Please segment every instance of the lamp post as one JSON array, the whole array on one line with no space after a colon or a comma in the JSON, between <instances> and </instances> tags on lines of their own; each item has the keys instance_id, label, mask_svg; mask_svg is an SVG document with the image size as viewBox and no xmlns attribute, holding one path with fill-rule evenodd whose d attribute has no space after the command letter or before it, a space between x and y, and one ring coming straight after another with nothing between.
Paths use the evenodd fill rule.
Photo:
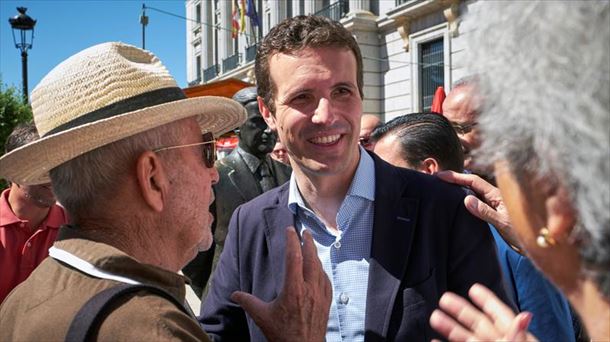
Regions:
<instances>
[{"instance_id":1,"label":"lamp post","mask_svg":"<svg viewBox=\"0 0 610 342\"><path fill-rule=\"evenodd\" d=\"M28 95L27 62L28 50L32 48L34 33L34 28L36 21L26 14L27 8L23 7L18 7L17 10L19 14L8 20L12 28L13 39L16 47L21 52L22 62L23 93L24 103L28 104ZM15 36L15 31L19 31L20 39L18 42ZM28 42L28 30L30 33Z\"/></svg>"},{"instance_id":2,"label":"lamp post","mask_svg":"<svg viewBox=\"0 0 610 342\"><path fill-rule=\"evenodd\" d=\"M145 49L145 28L148 24L148 17L145 12L146 8L145 4L143 2L142 7L142 13L140 17L140 22L142 25L142 49Z\"/></svg>"}]
</instances>

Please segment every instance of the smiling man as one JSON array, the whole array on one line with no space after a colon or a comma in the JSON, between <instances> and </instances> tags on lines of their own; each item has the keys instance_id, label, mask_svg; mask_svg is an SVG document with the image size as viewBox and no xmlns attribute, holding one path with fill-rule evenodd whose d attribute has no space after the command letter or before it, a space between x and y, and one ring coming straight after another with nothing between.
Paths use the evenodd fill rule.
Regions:
<instances>
[{"instance_id":1,"label":"smiling man","mask_svg":"<svg viewBox=\"0 0 610 342\"><path fill-rule=\"evenodd\" d=\"M266 301L277 297L283 278L283 262L281 256L286 246L279 227L294 226L300 235L311 231L323 267L332 284L332 300L326 334L326 341L427 340L435 336L427 321L444 290L463 293L475 282L484 283L505 299L491 236L485 223L471 216L463 205L465 195L461 189L426 175L387 164L358 144L362 111L363 67L360 50L352 34L339 23L318 16L298 16L284 21L271 29L258 48L255 66L261 112L271 128L277 131L288 152L293 171L290 182L266 193L238 208L233 215L224 249L208 296L202 307L201 322L215 340L238 341L263 341L264 337L249 315L229 299L231 292L238 290L251 293Z\"/></svg>"},{"instance_id":2,"label":"smiling man","mask_svg":"<svg viewBox=\"0 0 610 342\"><path fill-rule=\"evenodd\" d=\"M480 174L487 175L490 170L480 170L470 153L481 145L481 139L478 127L478 121L479 111L482 105L477 86L477 80L474 76L456 81L453 88L448 94L442 105L443 115L450 121L456 132L462 145L464 153L464 169Z\"/></svg>"}]
</instances>

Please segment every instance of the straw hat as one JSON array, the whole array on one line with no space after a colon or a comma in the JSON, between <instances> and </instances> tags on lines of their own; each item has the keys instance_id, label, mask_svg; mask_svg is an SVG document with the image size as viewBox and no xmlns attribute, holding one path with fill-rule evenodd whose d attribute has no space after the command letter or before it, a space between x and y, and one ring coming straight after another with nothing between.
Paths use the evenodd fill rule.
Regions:
<instances>
[{"instance_id":1,"label":"straw hat","mask_svg":"<svg viewBox=\"0 0 610 342\"><path fill-rule=\"evenodd\" d=\"M31 95L34 120L41 139L16 149L0 158L0 176L18 184L39 184L49 182L48 171L63 163L94 149L180 119L195 116L203 132L212 132L216 137L242 124L246 117L245 109L238 103L228 98L211 96L187 98L159 59L150 52L123 43L111 42L90 47L69 58L57 66L40 82Z\"/></svg>"}]
</instances>

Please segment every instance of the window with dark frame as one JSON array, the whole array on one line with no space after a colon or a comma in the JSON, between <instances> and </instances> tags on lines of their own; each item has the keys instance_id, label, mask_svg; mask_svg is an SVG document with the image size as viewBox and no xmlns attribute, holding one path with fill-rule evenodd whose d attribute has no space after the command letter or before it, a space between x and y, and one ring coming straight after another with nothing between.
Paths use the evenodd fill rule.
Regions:
<instances>
[{"instance_id":1,"label":"window with dark frame","mask_svg":"<svg viewBox=\"0 0 610 342\"><path fill-rule=\"evenodd\" d=\"M444 45L443 38L438 39L419 44L418 68L419 72L419 79L420 107L422 111L428 111L430 110L435 92L438 86L444 86Z\"/></svg>"},{"instance_id":2,"label":"window with dark frame","mask_svg":"<svg viewBox=\"0 0 610 342\"><path fill-rule=\"evenodd\" d=\"M198 82L201 80L202 66L201 60L201 56L196 56L196 78Z\"/></svg>"}]
</instances>

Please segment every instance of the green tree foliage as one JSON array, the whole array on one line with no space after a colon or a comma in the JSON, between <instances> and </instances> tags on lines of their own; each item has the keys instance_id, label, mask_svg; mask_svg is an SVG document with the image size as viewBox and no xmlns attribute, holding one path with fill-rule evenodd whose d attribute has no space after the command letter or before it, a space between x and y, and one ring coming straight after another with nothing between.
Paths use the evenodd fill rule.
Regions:
<instances>
[{"instance_id":1,"label":"green tree foliage","mask_svg":"<svg viewBox=\"0 0 610 342\"><path fill-rule=\"evenodd\" d=\"M32 120L32 112L29 104L24 104L23 101L22 93L13 86L8 86L2 83L1 77L0 80L0 155L3 155L5 151L4 145L7 138L17 124ZM4 181L0 179L0 189L4 188L8 185Z\"/></svg>"}]
</instances>

